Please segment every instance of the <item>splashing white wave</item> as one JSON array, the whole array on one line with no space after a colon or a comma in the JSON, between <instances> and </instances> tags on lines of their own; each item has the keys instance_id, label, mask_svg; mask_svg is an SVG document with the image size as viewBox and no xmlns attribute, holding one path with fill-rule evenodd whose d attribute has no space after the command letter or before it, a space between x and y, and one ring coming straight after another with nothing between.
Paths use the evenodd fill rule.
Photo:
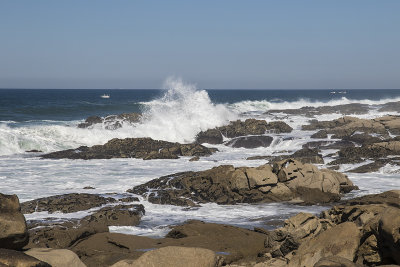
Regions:
<instances>
[{"instance_id":1,"label":"splashing white wave","mask_svg":"<svg viewBox=\"0 0 400 267\"><path fill-rule=\"evenodd\" d=\"M61 122L51 121L21 125L19 126L14 122L0 122L0 155L16 154L35 149L45 152L50 152L64 149L75 148L82 145L90 146L104 143L113 138L142 137L150 137L154 139L185 143L194 141L196 134L201 131L223 125L236 118L236 115L225 106L213 104L205 90L196 90L195 86L185 83L179 79L167 79L165 85L168 89L163 97L142 104L146 106L141 124L133 125L127 123L117 130L106 130L103 125L97 125L90 129L81 129L76 127L79 121Z\"/></svg>"},{"instance_id":2,"label":"splashing white wave","mask_svg":"<svg viewBox=\"0 0 400 267\"><path fill-rule=\"evenodd\" d=\"M184 83L181 79L176 79L168 78L164 86L169 89L162 98L152 101L144 103L148 108L144 113L144 121L134 129L135 136L146 136L162 140L186 143L194 141L196 134L201 131L223 125L227 123L231 120L236 119L237 115L221 104L213 104L208 94L205 90L196 90L194 85Z\"/></svg>"}]
</instances>

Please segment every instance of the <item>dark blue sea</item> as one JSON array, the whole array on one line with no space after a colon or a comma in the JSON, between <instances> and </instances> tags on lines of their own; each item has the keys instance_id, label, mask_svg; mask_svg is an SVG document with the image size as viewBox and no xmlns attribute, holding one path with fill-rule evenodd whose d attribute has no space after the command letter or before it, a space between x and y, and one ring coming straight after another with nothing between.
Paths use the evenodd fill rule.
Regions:
<instances>
[{"instance_id":1,"label":"dark blue sea","mask_svg":"<svg viewBox=\"0 0 400 267\"><path fill-rule=\"evenodd\" d=\"M92 115L105 116L111 114L116 114L134 112L142 112L146 108L143 103L162 98L167 90L145 89L115 89L111 90L97 89L0 89L0 121L14 121L19 122L37 120L52 120L61 121L80 120ZM211 101L216 104L232 104L247 101L264 101L276 104L273 108L279 108L279 103L283 103L281 108L286 108L284 103L289 102L303 103L304 105L320 102L330 105L330 101L349 103L347 102L392 100L400 97L400 90L377 89L373 90L301 90L253 90L249 89L237 90L216 90L208 89L207 92ZM109 100L99 97L104 94L110 95Z\"/></svg>"}]
</instances>

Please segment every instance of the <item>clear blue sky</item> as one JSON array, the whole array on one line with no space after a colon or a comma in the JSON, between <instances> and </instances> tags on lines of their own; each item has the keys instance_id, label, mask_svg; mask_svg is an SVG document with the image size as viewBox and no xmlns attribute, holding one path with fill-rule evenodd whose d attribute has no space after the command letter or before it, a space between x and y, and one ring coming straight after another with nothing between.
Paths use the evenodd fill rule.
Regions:
<instances>
[{"instance_id":1,"label":"clear blue sky","mask_svg":"<svg viewBox=\"0 0 400 267\"><path fill-rule=\"evenodd\" d=\"M95 0L89 1L19 0L1 0L0 5L0 88L160 88L167 77L174 75L203 88L400 88L400 0L314 0L238 1L234 0L172 1Z\"/></svg>"}]
</instances>

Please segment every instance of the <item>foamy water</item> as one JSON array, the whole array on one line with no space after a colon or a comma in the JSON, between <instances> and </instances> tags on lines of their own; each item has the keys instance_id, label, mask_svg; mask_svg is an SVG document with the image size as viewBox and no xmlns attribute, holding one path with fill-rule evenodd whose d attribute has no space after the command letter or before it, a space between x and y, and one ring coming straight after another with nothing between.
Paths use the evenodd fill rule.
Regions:
<instances>
[{"instance_id":1,"label":"foamy water","mask_svg":"<svg viewBox=\"0 0 400 267\"><path fill-rule=\"evenodd\" d=\"M79 129L76 125L82 121L34 121L22 122L6 121L0 122L0 193L17 194L22 201L59 194L72 193L93 193L102 194L113 193L122 194L128 189L164 175L185 171L200 171L224 164L231 164L235 166L258 166L267 162L266 160L246 160L247 157L286 154L302 148L302 144L316 140L309 137L316 131L301 131L301 125L308 123L309 118L297 115L277 114L263 114L270 109L299 108L305 106L315 106L359 103L377 105L392 101L400 101L400 99L354 100L345 97L327 102L313 102L303 99L290 102L284 101L276 102L268 100L242 101L231 104L213 104L206 90L197 90L194 86L178 80L168 80L166 84L167 90L163 96L149 101L140 103L143 107L143 121L138 125L125 124L117 130L106 130L102 124L89 129ZM192 142L199 131L224 125L231 120L251 117L268 120L283 120L295 129L292 133L280 134L267 134L274 138L270 147L250 149L228 147L224 145L206 145L218 148L219 152L191 163L187 157L174 160L112 159L106 160L60 160L40 159L40 153L24 153L33 149L49 152L77 147L83 145L91 146L105 143L112 138L145 137L177 142ZM285 218L300 211L318 213L326 207L320 206L301 207L282 203L249 205L250 204L229 205L206 204L199 208L189 208L151 204L146 199L140 198L146 210L142 223L136 227L111 227L111 231L152 236L160 236L168 231L168 225L181 223L188 219L197 219L211 222L226 223L250 228L254 226L266 226L265 222L272 218ZM400 169L396 166L386 165L378 173L362 174L348 173L349 178L361 188L345 197L350 197L396 189L400 189ZM81 218L96 209L72 214L51 214L52 217L67 218ZM374 118L388 114L373 109L367 114L356 116L362 118ZM319 120L332 120L343 116L335 113L314 116ZM50 216L45 212L27 215L27 219L42 219ZM358 165L343 165L340 170L345 172ZM84 190L84 186L93 186L94 190ZM335 151L323 151L324 156Z\"/></svg>"}]
</instances>

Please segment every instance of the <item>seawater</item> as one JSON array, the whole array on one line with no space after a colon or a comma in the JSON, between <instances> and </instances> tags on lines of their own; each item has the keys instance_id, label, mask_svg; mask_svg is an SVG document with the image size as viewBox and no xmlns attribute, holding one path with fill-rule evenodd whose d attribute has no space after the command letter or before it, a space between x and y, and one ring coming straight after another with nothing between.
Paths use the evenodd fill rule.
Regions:
<instances>
[{"instance_id":1,"label":"seawater","mask_svg":"<svg viewBox=\"0 0 400 267\"><path fill-rule=\"evenodd\" d=\"M278 154L297 150L310 140L311 132L303 131L299 128L311 118L283 115L278 118L293 126L294 132L286 134L272 134L274 141L269 148L235 149L222 145L210 146L219 148L219 152L192 163L185 157L175 160L156 160L144 161L139 159L77 160L62 159L58 160L40 159L40 153L26 153L33 149L48 152L88 145L103 144L112 138L145 137L177 142L192 142L199 131L227 124L230 120L251 118L264 119L268 121L279 119L264 113L271 109L299 108L309 106L336 105L354 103L377 105L400 100L400 90L201 90L179 80L168 80L164 90L98 90L0 89L0 193L17 194L22 201L59 194L78 192L105 194L109 193L122 194L128 189L161 176L188 170L198 171L225 164L237 166L256 166L264 164L265 160L246 160L249 156ZM111 231L152 236L159 236L168 231L168 225L181 223L188 219L198 219L211 222L227 223L244 227L264 226L268 220L286 217L300 211L318 213L326 207L320 206L301 207L287 204L227 205L206 204L198 208L185 208L167 205L154 205L141 198L141 203L145 206L146 214L138 227L111 227ZM346 173L361 189L345 197L350 197L400 188L400 176L398 167L387 165L377 173L361 174ZM91 129L80 129L76 126L90 115L103 116L129 112L141 112L144 116L143 123L134 125L126 124L121 128L111 131L99 125ZM70 214L51 214L51 217L62 218L83 217L92 211ZM334 113L315 116L320 120L338 119L342 114ZM27 215L27 219L42 219L50 216L45 212ZM366 114L357 117L372 118L387 114L372 110ZM341 171L348 171L353 166L342 166ZM110 99L100 98L105 93L110 94ZM94 190L83 190L84 186L93 186Z\"/></svg>"}]
</instances>

